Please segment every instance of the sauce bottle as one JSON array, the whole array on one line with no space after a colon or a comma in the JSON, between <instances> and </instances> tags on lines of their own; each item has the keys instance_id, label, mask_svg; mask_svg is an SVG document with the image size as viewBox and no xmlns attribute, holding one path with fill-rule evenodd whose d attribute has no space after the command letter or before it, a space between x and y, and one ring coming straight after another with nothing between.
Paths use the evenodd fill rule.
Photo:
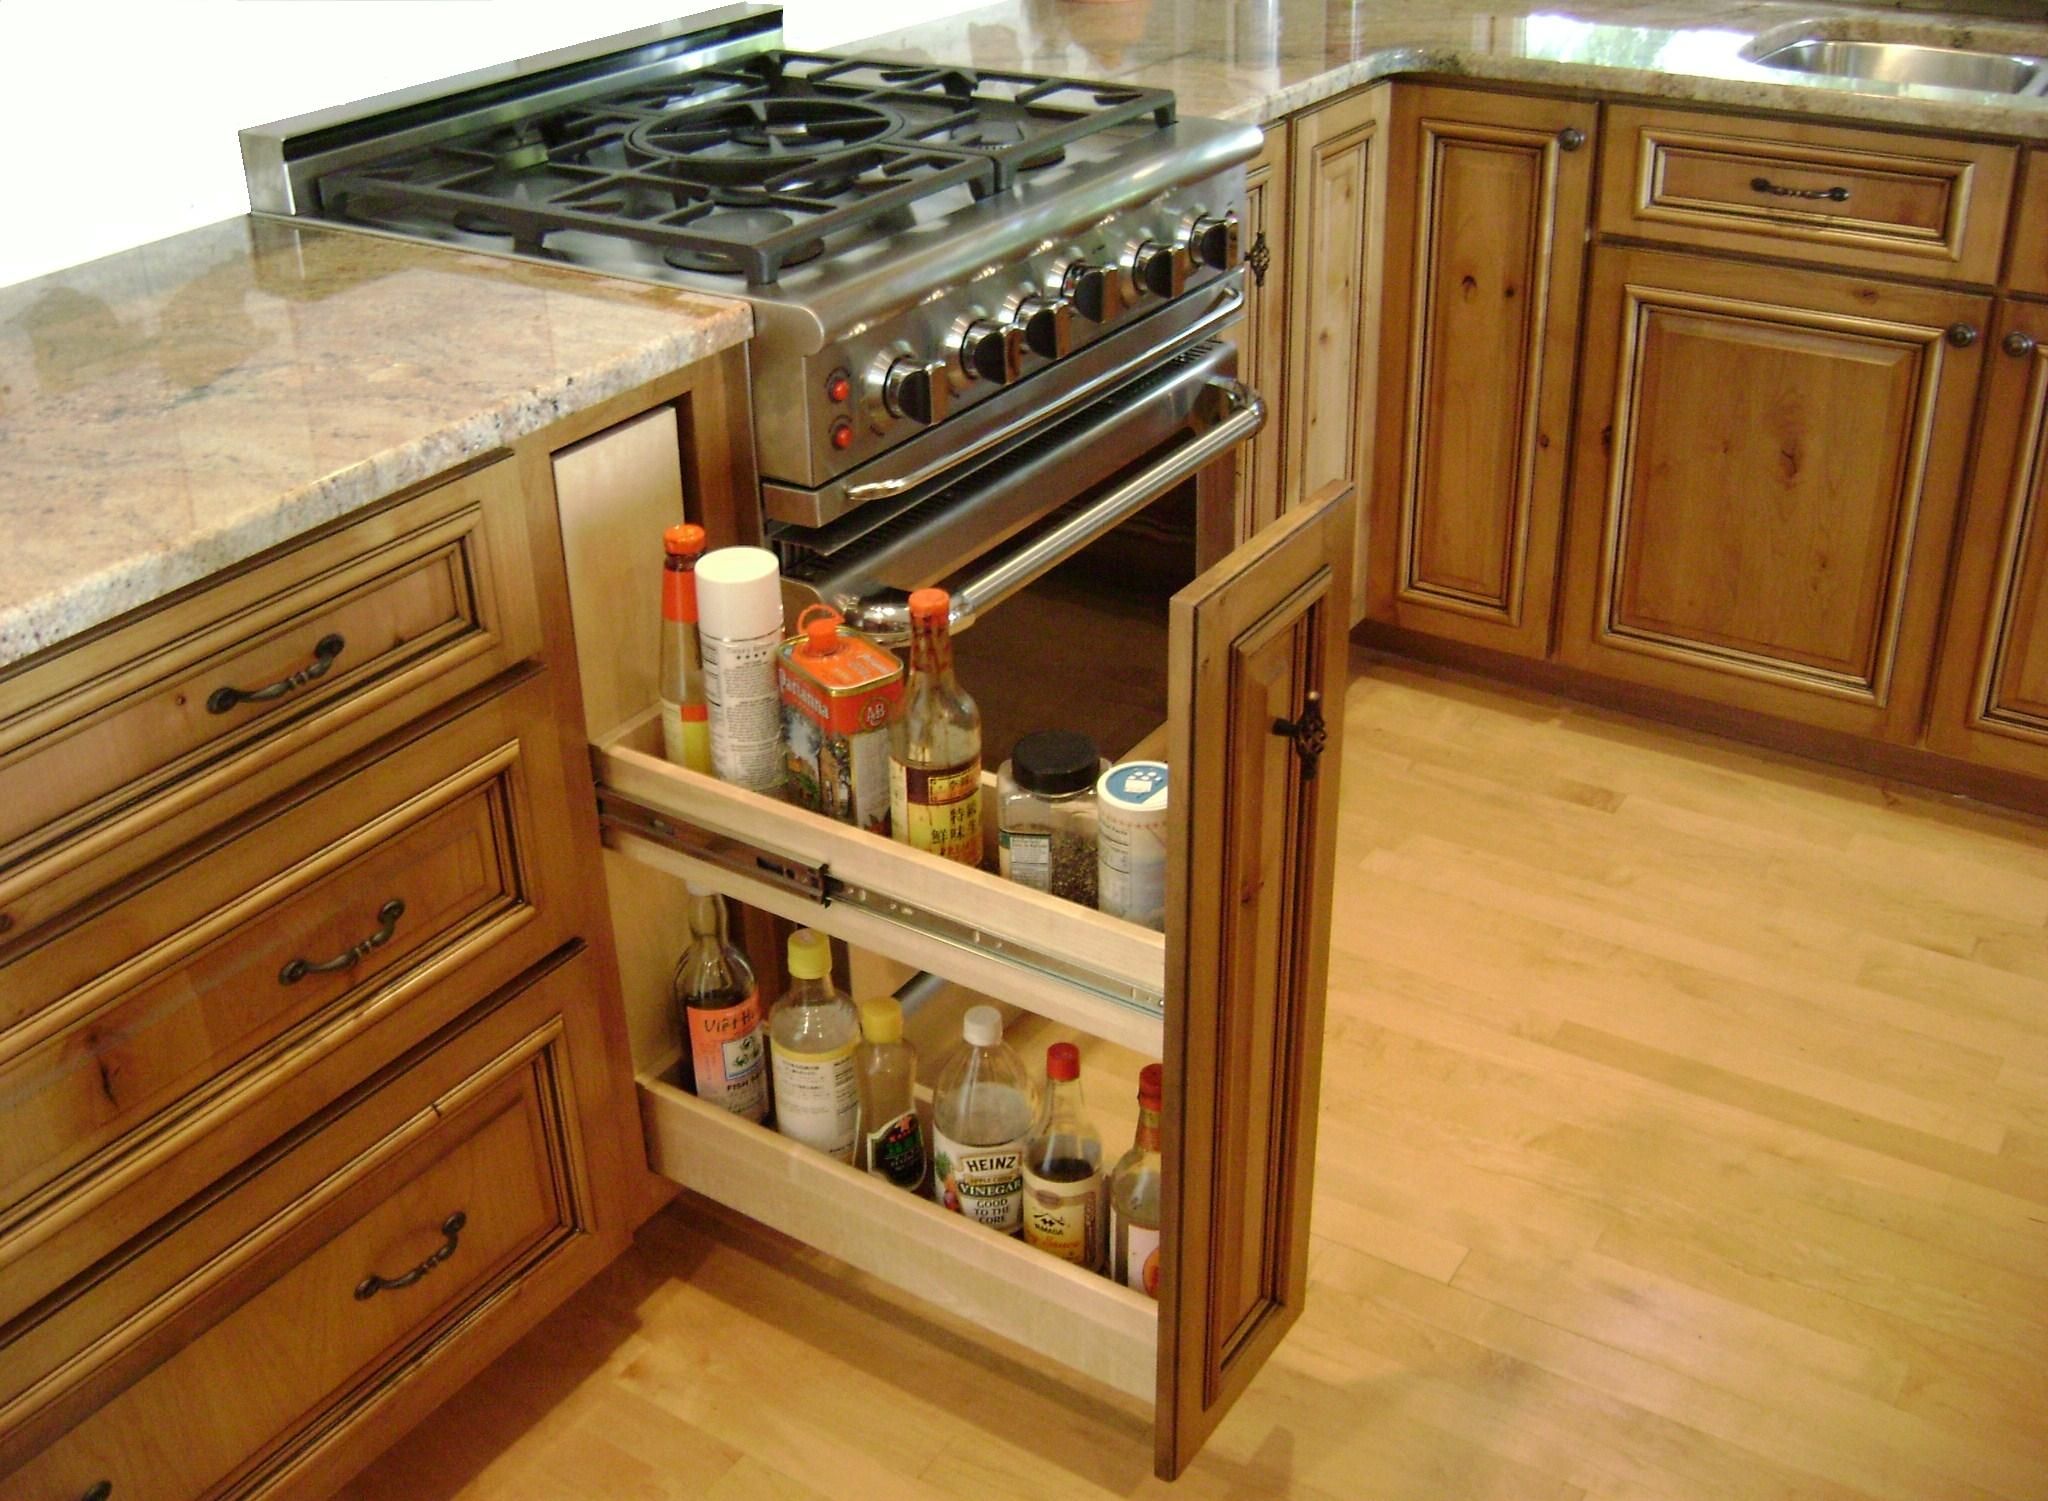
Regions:
<instances>
[{"instance_id":1,"label":"sauce bottle","mask_svg":"<svg viewBox=\"0 0 2048 1501\"><path fill-rule=\"evenodd\" d=\"M901 713L890 729L890 807L892 835L901 842L974 867L981 864L981 726L979 708L955 679L950 634L950 596L942 589L922 588L908 596L912 634L910 668Z\"/></svg>"},{"instance_id":2,"label":"sauce bottle","mask_svg":"<svg viewBox=\"0 0 2048 1501\"><path fill-rule=\"evenodd\" d=\"M860 1104L860 1123L855 1165L899 1187L914 1191L922 1187L927 1163L923 1126L916 1108L917 1053L904 1039L901 1003L891 995L863 1000L858 1007L863 1040L854 1057Z\"/></svg>"},{"instance_id":3,"label":"sauce bottle","mask_svg":"<svg viewBox=\"0 0 2048 1501\"><path fill-rule=\"evenodd\" d=\"M691 1089L699 1097L759 1123L766 1119L768 1096L761 1014L754 975L743 954L727 940L725 903L716 891L693 882L688 884L688 919L693 938L672 975L672 993L683 1038L685 1067Z\"/></svg>"},{"instance_id":4,"label":"sauce bottle","mask_svg":"<svg viewBox=\"0 0 2048 1501\"><path fill-rule=\"evenodd\" d=\"M1072 1042L1059 1042L1048 1047L1046 1062L1047 1087L1044 1102L1026 1148L1023 1171L1024 1237L1034 1247L1092 1271L1102 1270L1105 1246L1101 1137L1086 1115L1080 1080L1080 1052Z\"/></svg>"},{"instance_id":5,"label":"sauce bottle","mask_svg":"<svg viewBox=\"0 0 2048 1501\"><path fill-rule=\"evenodd\" d=\"M791 987L774 1005L769 1020L776 1128L784 1135L845 1162L852 1159L858 1120L858 1092L854 1056L861 1029L852 1000L830 983L830 939L817 930L799 929L788 940L787 964Z\"/></svg>"},{"instance_id":6,"label":"sauce bottle","mask_svg":"<svg viewBox=\"0 0 2048 1501\"><path fill-rule=\"evenodd\" d=\"M1119 1160L1112 1172L1110 1185L1112 1274L1118 1282L1157 1299L1159 1288L1163 1184L1160 1148L1160 1115L1163 1098L1163 1068L1155 1062L1141 1070L1138 1093L1140 1111L1133 1147Z\"/></svg>"}]
</instances>

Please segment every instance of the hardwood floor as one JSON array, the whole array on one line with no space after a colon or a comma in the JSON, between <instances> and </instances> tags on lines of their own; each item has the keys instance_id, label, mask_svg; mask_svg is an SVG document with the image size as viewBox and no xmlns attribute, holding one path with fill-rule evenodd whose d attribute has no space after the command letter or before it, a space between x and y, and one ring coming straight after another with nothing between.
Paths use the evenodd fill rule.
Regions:
<instances>
[{"instance_id":1,"label":"hardwood floor","mask_svg":"<svg viewBox=\"0 0 2048 1501\"><path fill-rule=\"evenodd\" d=\"M350 1501L875 1497L1726 1498L2048 1498L2048 835L2041 826L1805 763L1424 670L1361 659L1347 708L1344 815L1309 1310L1177 1487L1153 1481L1147 1412L1015 1354L994 1353L918 1302L878 1289L771 1234L680 1204L650 1223L630 1253L347 1490ZM1103 1100L1104 1135L1121 1150L1128 1108Z\"/></svg>"}]
</instances>

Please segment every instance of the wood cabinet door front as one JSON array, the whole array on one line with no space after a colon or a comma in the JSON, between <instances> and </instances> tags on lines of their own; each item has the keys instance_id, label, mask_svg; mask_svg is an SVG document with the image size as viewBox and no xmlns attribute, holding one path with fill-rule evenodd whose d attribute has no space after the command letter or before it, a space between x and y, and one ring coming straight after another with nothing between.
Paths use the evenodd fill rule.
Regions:
<instances>
[{"instance_id":1,"label":"wood cabinet door front","mask_svg":"<svg viewBox=\"0 0 2048 1501\"><path fill-rule=\"evenodd\" d=\"M1572 509L1563 658L1576 665L1733 705L1860 734L1910 741L1917 734L1990 306L1984 297L1654 252L1603 248L1595 253Z\"/></svg>"},{"instance_id":2,"label":"wood cabinet door front","mask_svg":"<svg viewBox=\"0 0 2048 1501\"><path fill-rule=\"evenodd\" d=\"M1264 396L1273 418L1250 442L1240 446L1235 455L1237 510L1236 542L1243 542L1276 517L1284 501L1281 486L1281 453L1287 408L1285 398L1288 213L1288 126L1282 122L1266 129L1264 149L1247 167L1244 218L1239 230L1245 257L1245 315L1236 336L1240 352L1240 375Z\"/></svg>"},{"instance_id":3,"label":"wood cabinet door front","mask_svg":"<svg viewBox=\"0 0 2048 1501\"><path fill-rule=\"evenodd\" d=\"M1382 446L1368 598L1371 614L1405 627L1539 657L1547 651L1563 492L1577 315L1584 259L1597 109L1591 104L1426 87L1396 91L1390 147L1390 202L1406 206L1413 232L1389 249L1387 280L1390 319L1380 397L1380 428L1400 441Z\"/></svg>"},{"instance_id":4,"label":"wood cabinet door front","mask_svg":"<svg viewBox=\"0 0 2048 1501\"><path fill-rule=\"evenodd\" d=\"M1305 1289L1348 627L1351 503L1340 497L1297 509L1174 597L1170 618L1172 819L1167 919L1163 1225L1156 1458L1159 1474L1170 1479L1185 1465L1301 1312Z\"/></svg>"},{"instance_id":5,"label":"wood cabinet door front","mask_svg":"<svg viewBox=\"0 0 2048 1501\"><path fill-rule=\"evenodd\" d=\"M2003 308L1979 430L1976 471L1968 506L1927 740L1931 747L2007 769L2048 777L2048 514L2048 309L2008 302Z\"/></svg>"}]
</instances>

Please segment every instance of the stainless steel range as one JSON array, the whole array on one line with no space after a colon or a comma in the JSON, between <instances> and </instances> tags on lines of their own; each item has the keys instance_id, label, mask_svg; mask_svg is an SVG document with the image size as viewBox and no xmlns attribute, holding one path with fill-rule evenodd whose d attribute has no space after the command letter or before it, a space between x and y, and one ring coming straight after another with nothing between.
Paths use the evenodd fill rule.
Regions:
<instances>
[{"instance_id":1,"label":"stainless steel range","mask_svg":"<svg viewBox=\"0 0 2048 1501\"><path fill-rule=\"evenodd\" d=\"M757 313L751 375L764 526L793 578L884 635L901 628L901 592L922 582L952 581L959 625L1191 476L1207 471L1205 507L1228 503L1225 455L1263 420L1258 397L1233 380L1234 351L1212 337L1242 312L1242 165L1261 144L1257 129L1177 118L1172 94L1131 86L784 51L778 9L737 6L540 59L242 133L253 208L746 298Z\"/></svg>"}]
</instances>

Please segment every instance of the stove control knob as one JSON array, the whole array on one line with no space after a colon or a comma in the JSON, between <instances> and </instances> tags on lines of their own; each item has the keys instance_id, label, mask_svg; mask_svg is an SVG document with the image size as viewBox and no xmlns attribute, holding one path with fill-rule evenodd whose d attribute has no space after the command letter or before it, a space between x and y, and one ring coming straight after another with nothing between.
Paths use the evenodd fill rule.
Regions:
<instances>
[{"instance_id":1,"label":"stove control knob","mask_svg":"<svg viewBox=\"0 0 2048 1501\"><path fill-rule=\"evenodd\" d=\"M960 337L958 351L961 367L970 380L985 380L1001 385L1015 379L1021 372L1024 346L1022 329L986 319L969 324Z\"/></svg>"},{"instance_id":2,"label":"stove control knob","mask_svg":"<svg viewBox=\"0 0 2048 1501\"><path fill-rule=\"evenodd\" d=\"M1065 357L1071 349L1073 317L1073 305L1065 298L1033 297L1020 304L1015 315L1015 323L1030 351L1049 361Z\"/></svg>"},{"instance_id":3,"label":"stove control knob","mask_svg":"<svg viewBox=\"0 0 2048 1501\"><path fill-rule=\"evenodd\" d=\"M882 380L882 402L891 415L927 425L943 420L947 414L950 393L945 362L922 363L912 358L898 358L889 365Z\"/></svg>"},{"instance_id":4,"label":"stove control knob","mask_svg":"<svg viewBox=\"0 0 2048 1501\"><path fill-rule=\"evenodd\" d=\"M1135 285L1142 291L1164 298L1176 297L1184 290L1187 267L1186 260L1178 248L1154 241L1144 241L1133 251L1130 266Z\"/></svg>"},{"instance_id":5,"label":"stove control knob","mask_svg":"<svg viewBox=\"0 0 2048 1501\"><path fill-rule=\"evenodd\" d=\"M1094 322L1104 322L1112 312L1111 299L1113 292L1113 268L1093 265L1077 261L1067 266L1063 273L1061 291L1064 298L1085 317Z\"/></svg>"},{"instance_id":6,"label":"stove control knob","mask_svg":"<svg viewBox=\"0 0 2048 1501\"><path fill-rule=\"evenodd\" d=\"M1187 231L1186 250L1191 264L1225 271L1236 264L1239 258L1239 221L1234 211L1226 211L1221 217L1205 216L1196 218Z\"/></svg>"}]
</instances>

